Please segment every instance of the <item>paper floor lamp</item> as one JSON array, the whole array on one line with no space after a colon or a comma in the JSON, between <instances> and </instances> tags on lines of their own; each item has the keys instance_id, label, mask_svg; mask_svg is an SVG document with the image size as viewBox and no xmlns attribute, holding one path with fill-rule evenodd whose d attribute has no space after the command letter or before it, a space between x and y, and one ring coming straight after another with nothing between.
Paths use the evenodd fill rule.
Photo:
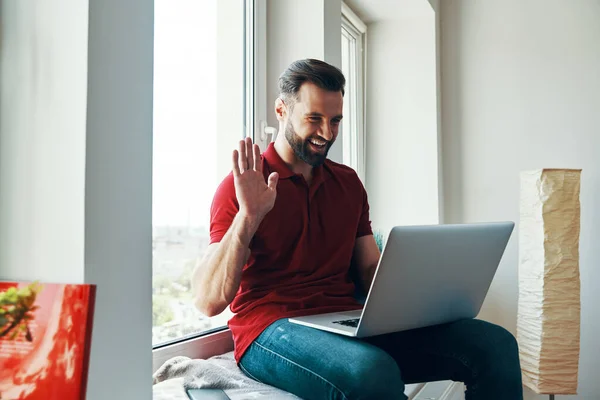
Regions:
<instances>
[{"instance_id":1,"label":"paper floor lamp","mask_svg":"<svg viewBox=\"0 0 600 400\"><path fill-rule=\"evenodd\" d=\"M576 394L578 383L578 370L580 346L580 286L579 263L580 207L580 180L581 170L569 169L543 169L521 173L520 221L519 232L519 292L517 326L517 337L524 385L539 394L549 394L552 400L556 394Z\"/></svg>"}]
</instances>

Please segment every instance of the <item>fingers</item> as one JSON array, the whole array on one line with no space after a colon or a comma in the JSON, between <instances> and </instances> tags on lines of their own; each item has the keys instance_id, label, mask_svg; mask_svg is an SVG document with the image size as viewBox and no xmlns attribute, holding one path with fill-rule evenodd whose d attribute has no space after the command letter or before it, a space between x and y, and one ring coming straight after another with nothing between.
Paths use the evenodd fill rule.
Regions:
<instances>
[{"instance_id":1,"label":"fingers","mask_svg":"<svg viewBox=\"0 0 600 400\"><path fill-rule=\"evenodd\" d=\"M268 187L273 190L275 190L278 182L279 177L278 173L274 172L270 174L268 178Z\"/></svg>"},{"instance_id":2,"label":"fingers","mask_svg":"<svg viewBox=\"0 0 600 400\"><path fill-rule=\"evenodd\" d=\"M253 148L254 164L253 166L254 170L259 171L257 172L262 172L262 164L260 154L260 149L258 145L254 143Z\"/></svg>"},{"instance_id":3,"label":"fingers","mask_svg":"<svg viewBox=\"0 0 600 400\"><path fill-rule=\"evenodd\" d=\"M233 166L232 168L234 177L238 177L241 174L239 164L239 155L238 150L234 150L233 153L232 162L233 160Z\"/></svg>"},{"instance_id":4,"label":"fingers","mask_svg":"<svg viewBox=\"0 0 600 400\"><path fill-rule=\"evenodd\" d=\"M259 146L252 143L252 139L249 137L239 142L239 150L234 150L234 173L241 174L250 169L262 172L262 165Z\"/></svg>"},{"instance_id":5,"label":"fingers","mask_svg":"<svg viewBox=\"0 0 600 400\"><path fill-rule=\"evenodd\" d=\"M245 140L246 151L247 161L247 169L253 169L254 167L254 155L253 150L252 139L248 137Z\"/></svg>"},{"instance_id":6,"label":"fingers","mask_svg":"<svg viewBox=\"0 0 600 400\"><path fill-rule=\"evenodd\" d=\"M240 154L239 161L239 167L240 173L244 173L248 168L246 149L246 144L244 140L243 140L239 142L239 156Z\"/></svg>"}]
</instances>

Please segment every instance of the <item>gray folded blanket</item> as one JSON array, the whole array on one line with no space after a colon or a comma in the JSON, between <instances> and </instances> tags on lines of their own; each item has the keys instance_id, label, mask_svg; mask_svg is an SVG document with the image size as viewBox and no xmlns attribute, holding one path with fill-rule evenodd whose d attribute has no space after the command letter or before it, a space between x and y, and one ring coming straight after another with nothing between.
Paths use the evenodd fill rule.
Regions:
<instances>
[{"instance_id":1,"label":"gray folded blanket","mask_svg":"<svg viewBox=\"0 0 600 400\"><path fill-rule=\"evenodd\" d=\"M233 351L225 354L205 359L192 359L181 356L174 357L166 361L153 375L153 384L176 378L182 378L184 390L205 388L221 389L233 400L255 398L290 400L296 400L300 398L289 393L256 381L246 376L237 365L233 356Z\"/></svg>"}]
</instances>

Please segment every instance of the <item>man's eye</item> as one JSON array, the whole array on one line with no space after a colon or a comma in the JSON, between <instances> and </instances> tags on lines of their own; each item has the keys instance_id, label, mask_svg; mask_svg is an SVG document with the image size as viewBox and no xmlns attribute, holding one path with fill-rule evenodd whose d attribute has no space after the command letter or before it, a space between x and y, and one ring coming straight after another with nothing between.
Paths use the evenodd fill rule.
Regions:
<instances>
[{"instance_id":1,"label":"man's eye","mask_svg":"<svg viewBox=\"0 0 600 400\"><path fill-rule=\"evenodd\" d=\"M309 120L312 122L320 122L321 118L319 117L309 117Z\"/></svg>"}]
</instances>

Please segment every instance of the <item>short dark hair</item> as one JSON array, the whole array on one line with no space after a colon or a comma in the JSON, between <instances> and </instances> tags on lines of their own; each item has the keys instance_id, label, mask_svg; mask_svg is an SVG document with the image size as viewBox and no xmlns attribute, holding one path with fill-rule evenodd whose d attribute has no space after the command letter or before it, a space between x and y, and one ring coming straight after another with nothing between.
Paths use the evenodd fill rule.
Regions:
<instances>
[{"instance_id":1,"label":"short dark hair","mask_svg":"<svg viewBox=\"0 0 600 400\"><path fill-rule=\"evenodd\" d=\"M346 81L342 71L334 66L320 60L314 59L304 59L293 62L279 77L279 86L280 96L285 100L297 101L297 94L303 83L310 82L323 89L334 92L341 91L343 96L346 90L344 89Z\"/></svg>"}]
</instances>

